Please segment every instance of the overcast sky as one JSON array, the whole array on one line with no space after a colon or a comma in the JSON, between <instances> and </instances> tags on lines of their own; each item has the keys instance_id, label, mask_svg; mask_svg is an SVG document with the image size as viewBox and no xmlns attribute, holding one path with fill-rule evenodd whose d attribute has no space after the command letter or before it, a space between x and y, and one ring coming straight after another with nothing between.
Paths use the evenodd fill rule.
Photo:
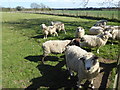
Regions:
<instances>
[{"instance_id":1,"label":"overcast sky","mask_svg":"<svg viewBox=\"0 0 120 90\"><path fill-rule=\"evenodd\" d=\"M14 8L18 6L22 6L26 8L30 8L30 4L33 3L37 3L38 4L42 3L50 7L51 8L79 8L83 7L83 3L81 2L86 1L88 0L1 0L0 3L1 1L0 5L1 4L0 6L5 7L10 7ZM109 1L107 0L89 0L89 4L88 2L87 7L108 7L108 5L100 5L99 3L106 1ZM118 2L118 0L110 0L114 2Z\"/></svg>"}]
</instances>

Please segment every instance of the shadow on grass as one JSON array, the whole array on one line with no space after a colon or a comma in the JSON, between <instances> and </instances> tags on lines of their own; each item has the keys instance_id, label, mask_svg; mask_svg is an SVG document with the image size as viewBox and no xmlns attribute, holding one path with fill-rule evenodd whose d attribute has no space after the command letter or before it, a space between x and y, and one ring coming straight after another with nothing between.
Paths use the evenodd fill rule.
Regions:
<instances>
[{"instance_id":1,"label":"shadow on grass","mask_svg":"<svg viewBox=\"0 0 120 90\"><path fill-rule=\"evenodd\" d=\"M43 55L39 55L41 56L28 56L23 59L26 59L33 62L38 62L42 60ZM52 61L58 61L59 58L55 56L47 56L46 58L45 56L45 61L49 61L47 60Z\"/></svg>"},{"instance_id":2,"label":"shadow on grass","mask_svg":"<svg viewBox=\"0 0 120 90\"><path fill-rule=\"evenodd\" d=\"M73 77L72 76L70 80L69 78L70 76L68 71L67 70L62 68L65 64L65 61L59 61L57 65L55 66L53 66L45 64L39 64L37 67L37 68L40 72L42 75L42 76L35 78L34 78L31 80L29 81L33 83L27 87L26 90L31 89L35 90L45 88L52 90L54 89L58 90L56 89L64 89L66 90L77 89L76 84L78 83L76 83L78 79L77 76ZM105 72L104 73L101 80L99 90L105 90L107 86L108 80L110 73L112 70L112 69L116 67L116 63L100 63L100 67L104 67L103 68L101 71L101 72ZM38 56L31 56L25 57L25 59L36 62L40 60L41 60L42 56L42 55ZM55 57L48 56L46 59L52 61L52 60L56 61L58 61L58 59ZM87 90L89 84L90 84L87 80L84 85L81 85ZM63 56L60 58L64 58L64 54ZM56 58L56 60L54 59Z\"/></svg>"},{"instance_id":3,"label":"shadow on grass","mask_svg":"<svg viewBox=\"0 0 120 90\"><path fill-rule=\"evenodd\" d=\"M111 64L107 63L109 64L104 63L100 63L100 66L104 68L100 71L105 73L103 74L101 82L99 89L100 90L106 90L107 85L109 76L111 71L113 71L111 70L117 66L117 63L109 63Z\"/></svg>"},{"instance_id":4,"label":"shadow on grass","mask_svg":"<svg viewBox=\"0 0 120 90\"><path fill-rule=\"evenodd\" d=\"M29 32L29 35L30 33L32 37L33 35L33 38L42 38L44 36L38 36L34 37L34 36L36 32L37 35L38 34L42 33L42 29L40 25L43 23L47 25L47 26L51 24L49 23L52 21L60 21L64 23L65 24L65 28L67 28L67 30L65 31L72 32L73 33L79 25L80 26L81 26L85 28L89 28L93 25L94 21L93 21L89 22L91 21L84 21L80 22L74 21L68 21L68 22L58 19L59 20L55 19L54 20L51 18L48 19L44 18L36 18L38 19L35 18L33 19L22 19L18 21L14 22L15 21L11 22L4 22L3 25L5 23L10 25L13 26L14 26L14 30L24 30L28 32ZM34 30L35 32L35 33L29 31ZM91 22L93 23L91 25ZM71 26L70 27L70 28L67 27ZM72 28L71 29L71 30L68 29Z\"/></svg>"},{"instance_id":5,"label":"shadow on grass","mask_svg":"<svg viewBox=\"0 0 120 90\"><path fill-rule=\"evenodd\" d=\"M44 38L44 35L39 35L31 37L32 38L41 39L39 38Z\"/></svg>"},{"instance_id":6,"label":"shadow on grass","mask_svg":"<svg viewBox=\"0 0 120 90\"><path fill-rule=\"evenodd\" d=\"M42 75L41 77L38 77L31 80L32 84L26 88L26 90L29 89L37 90L39 88L47 88L53 90L53 89L57 89L64 88L64 89L71 88L75 88L76 82L76 80L72 81L73 80L68 79L69 75L69 72L67 70L60 68L63 67L65 65L65 61L61 61L55 66L48 65L42 64L38 65L37 67L40 72Z\"/></svg>"}]
</instances>

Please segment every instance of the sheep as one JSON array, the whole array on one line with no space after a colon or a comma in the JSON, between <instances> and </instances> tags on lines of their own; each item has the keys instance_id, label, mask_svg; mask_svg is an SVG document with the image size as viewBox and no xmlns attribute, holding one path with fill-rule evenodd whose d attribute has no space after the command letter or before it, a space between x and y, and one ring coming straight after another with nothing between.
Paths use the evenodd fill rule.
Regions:
<instances>
[{"instance_id":1,"label":"sheep","mask_svg":"<svg viewBox=\"0 0 120 90\"><path fill-rule=\"evenodd\" d=\"M63 23L59 21L55 21L53 22L52 20L51 25L57 24L61 24Z\"/></svg>"},{"instance_id":2,"label":"sheep","mask_svg":"<svg viewBox=\"0 0 120 90\"><path fill-rule=\"evenodd\" d=\"M50 35L54 34L55 37L55 35L58 36L57 32L56 31L56 27L54 26L47 26L44 24L41 25L43 30L44 36L44 38L47 38L47 35L50 34Z\"/></svg>"},{"instance_id":3,"label":"sheep","mask_svg":"<svg viewBox=\"0 0 120 90\"><path fill-rule=\"evenodd\" d=\"M96 47L97 49L97 53L99 53L99 48L105 45L108 40L109 37L113 37L112 36L109 32L105 32L102 34L94 36L96 35L84 35L81 40L80 45L80 47L87 47L92 48Z\"/></svg>"},{"instance_id":4,"label":"sheep","mask_svg":"<svg viewBox=\"0 0 120 90\"><path fill-rule=\"evenodd\" d=\"M46 42L42 44L43 51L43 55L42 62L44 62L44 58L47 56L49 56L47 55L51 53L54 54L60 54L64 52L66 48L66 46L71 45L79 45L80 39L78 40L79 39L75 39L71 40L52 40L46 41Z\"/></svg>"},{"instance_id":5,"label":"sheep","mask_svg":"<svg viewBox=\"0 0 120 90\"><path fill-rule=\"evenodd\" d=\"M101 21L97 21L95 25L94 23L94 26L102 26L100 27L106 26L107 22L107 20L99 20Z\"/></svg>"},{"instance_id":6,"label":"sheep","mask_svg":"<svg viewBox=\"0 0 120 90\"><path fill-rule=\"evenodd\" d=\"M101 21L97 21L96 24L93 25L89 30L89 34L96 35L103 33L105 28L108 28L108 26L106 26L107 22L107 20L99 20Z\"/></svg>"},{"instance_id":7,"label":"sheep","mask_svg":"<svg viewBox=\"0 0 120 90\"><path fill-rule=\"evenodd\" d=\"M93 54L94 53L88 52L85 50L77 46L73 45L74 46L69 46L66 48L65 55L67 69L69 70L71 76L73 76L72 70L73 71L77 72L78 79L79 79L77 83L77 85L80 89L81 88L81 84L80 86L82 80L85 79L89 80L91 84L92 88L94 88L93 83L94 78L99 74L100 70L99 62L98 61L98 57Z\"/></svg>"},{"instance_id":8,"label":"sheep","mask_svg":"<svg viewBox=\"0 0 120 90\"><path fill-rule=\"evenodd\" d=\"M66 35L66 31L63 23L58 21L54 22L52 20L51 25L56 26L56 27L58 31L58 32L63 31L64 31L64 32Z\"/></svg>"},{"instance_id":9,"label":"sheep","mask_svg":"<svg viewBox=\"0 0 120 90\"><path fill-rule=\"evenodd\" d=\"M99 26L92 26L89 30L89 34L93 35L97 35L103 33L104 29L103 27Z\"/></svg>"},{"instance_id":10,"label":"sheep","mask_svg":"<svg viewBox=\"0 0 120 90\"><path fill-rule=\"evenodd\" d=\"M58 36L57 32L56 31L56 27L54 26L47 26L44 24L40 25L42 26L43 33L44 35L44 39L47 38L48 34L52 35L52 33L55 37L55 35Z\"/></svg>"},{"instance_id":11,"label":"sheep","mask_svg":"<svg viewBox=\"0 0 120 90\"><path fill-rule=\"evenodd\" d=\"M120 42L120 26L112 26L109 28L105 30L108 31L112 34L112 46L113 44L113 40L119 40Z\"/></svg>"},{"instance_id":12,"label":"sheep","mask_svg":"<svg viewBox=\"0 0 120 90\"><path fill-rule=\"evenodd\" d=\"M105 32L107 28L108 29L109 29L113 26L109 25L105 25L107 26L92 26L89 30L89 34L92 35L97 35Z\"/></svg>"},{"instance_id":13,"label":"sheep","mask_svg":"<svg viewBox=\"0 0 120 90\"><path fill-rule=\"evenodd\" d=\"M84 36L85 32L85 30L81 27L77 27L75 34L75 37L80 38L82 38Z\"/></svg>"}]
</instances>

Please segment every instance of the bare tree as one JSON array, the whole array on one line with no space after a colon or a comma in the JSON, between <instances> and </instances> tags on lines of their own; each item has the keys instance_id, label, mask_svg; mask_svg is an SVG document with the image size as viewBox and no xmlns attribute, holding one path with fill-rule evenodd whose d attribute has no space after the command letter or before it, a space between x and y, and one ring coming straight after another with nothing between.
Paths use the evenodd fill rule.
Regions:
<instances>
[{"instance_id":1,"label":"bare tree","mask_svg":"<svg viewBox=\"0 0 120 90\"><path fill-rule=\"evenodd\" d=\"M31 3L30 7L36 10L40 8L40 5L36 3Z\"/></svg>"},{"instance_id":2,"label":"bare tree","mask_svg":"<svg viewBox=\"0 0 120 90\"><path fill-rule=\"evenodd\" d=\"M103 0L103 2L97 4L100 5L104 5L108 7L114 7L112 6L119 7L120 7L120 1L118 0L119 1L113 0ZM78 0L72 0L73 4L79 3L79 5L80 6L85 7L83 8L87 7L88 3L93 0L79 0L79 1L78 3Z\"/></svg>"},{"instance_id":3,"label":"bare tree","mask_svg":"<svg viewBox=\"0 0 120 90\"><path fill-rule=\"evenodd\" d=\"M89 0L79 0L79 2L75 0L71 0L73 1L73 4L78 3L79 3L79 6L81 6L85 8L88 4L89 2Z\"/></svg>"},{"instance_id":4,"label":"bare tree","mask_svg":"<svg viewBox=\"0 0 120 90\"><path fill-rule=\"evenodd\" d=\"M106 5L108 7L114 7L112 6L119 7L120 5L119 6L120 2L120 1L115 2L115 0L105 0L102 2L97 4L102 5Z\"/></svg>"}]
</instances>

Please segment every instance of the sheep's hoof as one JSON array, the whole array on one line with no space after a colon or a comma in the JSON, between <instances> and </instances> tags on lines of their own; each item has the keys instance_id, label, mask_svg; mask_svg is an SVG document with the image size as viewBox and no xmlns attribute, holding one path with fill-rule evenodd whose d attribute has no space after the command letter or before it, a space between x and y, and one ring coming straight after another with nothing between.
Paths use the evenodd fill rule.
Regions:
<instances>
[{"instance_id":1,"label":"sheep's hoof","mask_svg":"<svg viewBox=\"0 0 120 90\"><path fill-rule=\"evenodd\" d=\"M80 89L83 87L80 85L75 85Z\"/></svg>"},{"instance_id":2,"label":"sheep's hoof","mask_svg":"<svg viewBox=\"0 0 120 90\"><path fill-rule=\"evenodd\" d=\"M94 89L96 87L92 86L91 88Z\"/></svg>"},{"instance_id":3,"label":"sheep's hoof","mask_svg":"<svg viewBox=\"0 0 120 90\"><path fill-rule=\"evenodd\" d=\"M74 76L74 74L72 73L69 74L72 76Z\"/></svg>"}]
</instances>

